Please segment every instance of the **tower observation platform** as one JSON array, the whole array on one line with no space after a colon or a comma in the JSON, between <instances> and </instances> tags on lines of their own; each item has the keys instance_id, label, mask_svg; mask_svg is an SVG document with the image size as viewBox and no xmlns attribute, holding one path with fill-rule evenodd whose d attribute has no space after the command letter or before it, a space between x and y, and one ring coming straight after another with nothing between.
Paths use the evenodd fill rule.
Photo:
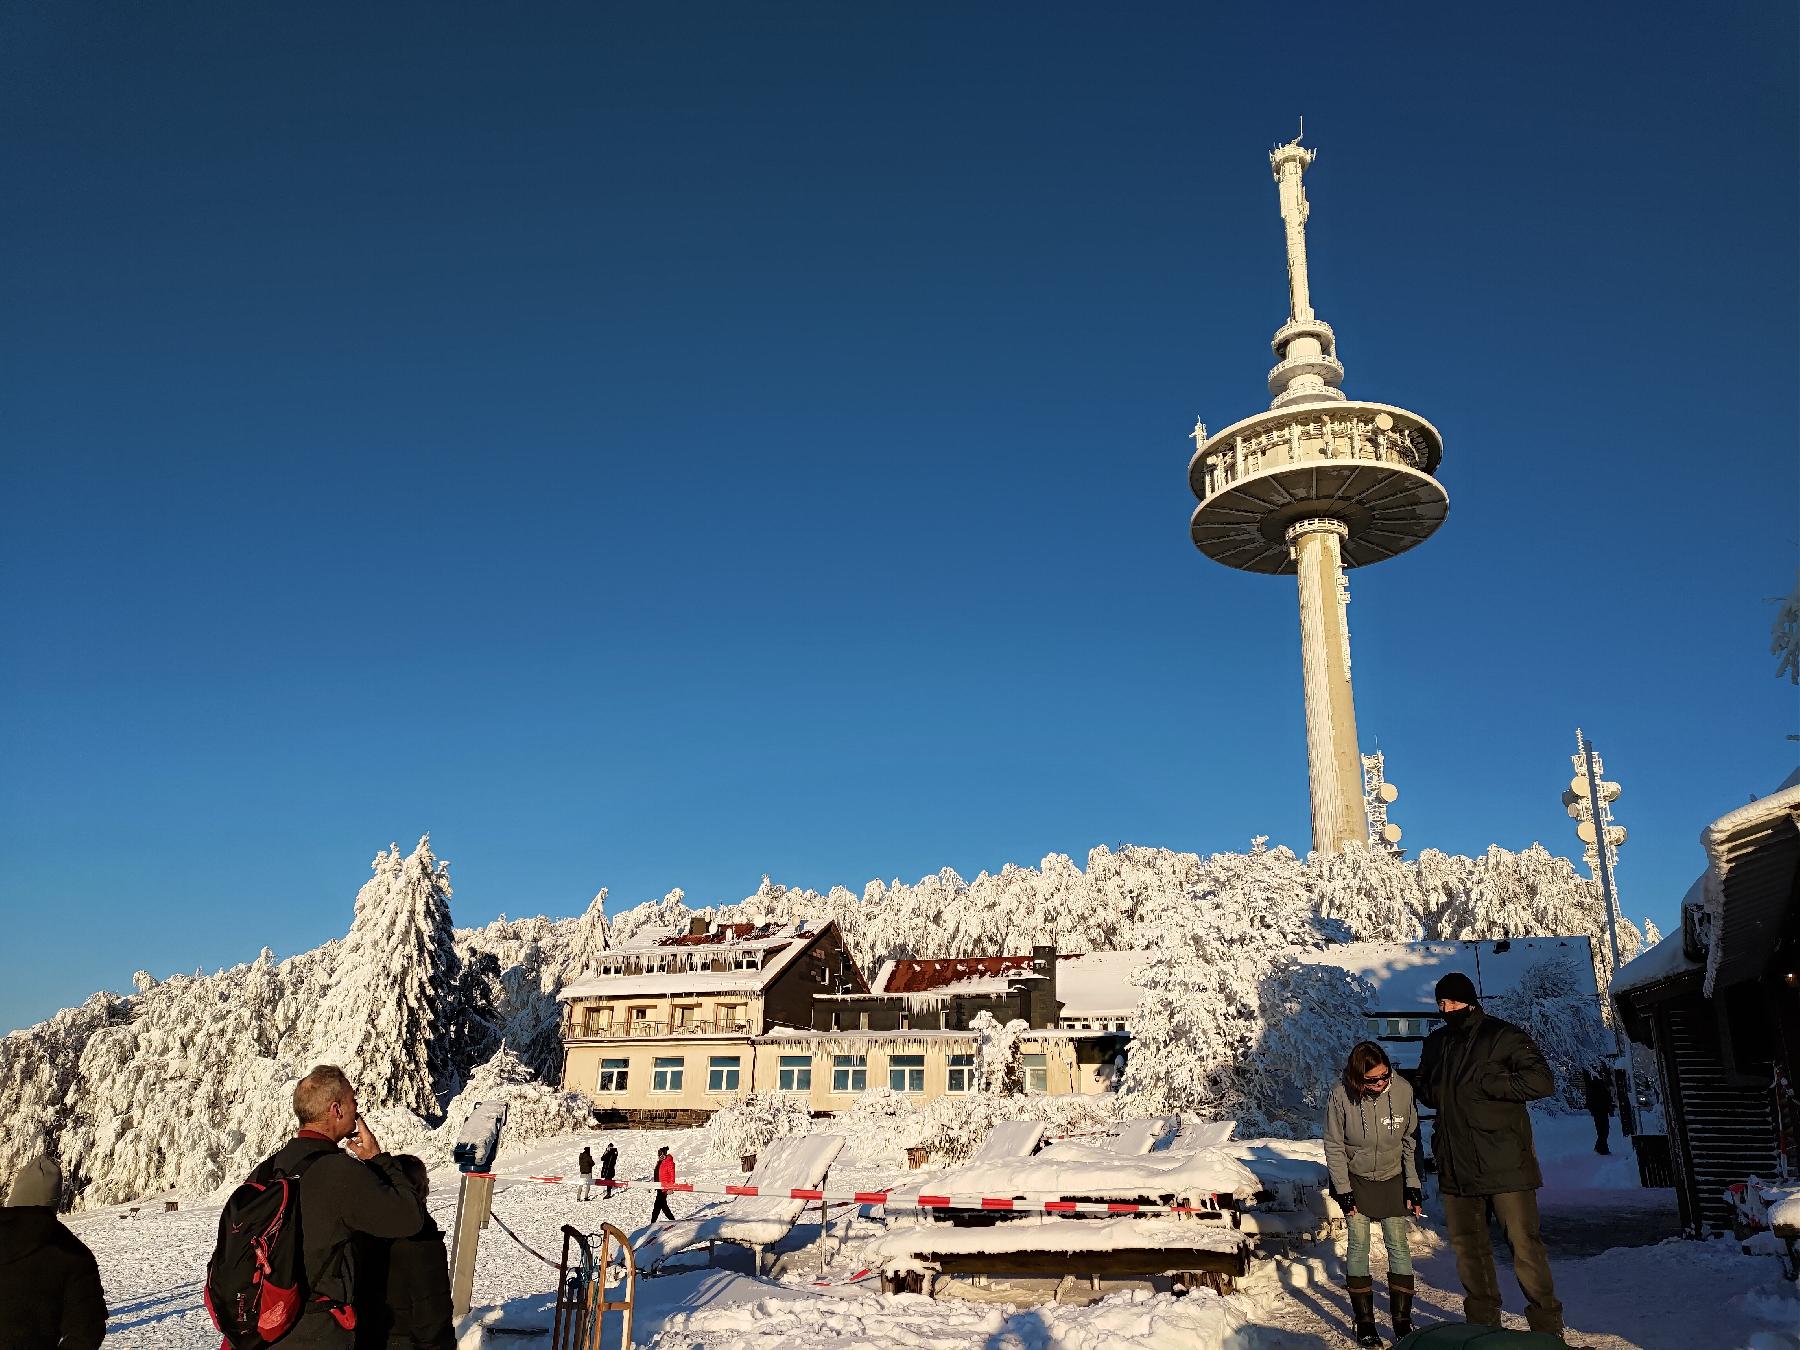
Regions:
<instances>
[{"instance_id":1,"label":"tower observation platform","mask_svg":"<svg viewBox=\"0 0 1800 1350\"><path fill-rule=\"evenodd\" d=\"M1188 482L1198 502L1190 528L1196 548L1220 563L1245 571L1298 576L1314 851L1332 852L1366 838L1362 777L1351 690L1346 570L1390 559L1426 540L1446 518L1449 497L1433 476L1442 458L1442 438L1425 418L1394 405L1346 399L1334 332L1312 309L1304 233L1309 210L1302 179L1316 153L1294 140L1269 155L1285 230L1290 305L1288 318L1271 339L1276 363L1269 373L1270 408L1211 433L1197 422Z\"/></svg>"}]
</instances>

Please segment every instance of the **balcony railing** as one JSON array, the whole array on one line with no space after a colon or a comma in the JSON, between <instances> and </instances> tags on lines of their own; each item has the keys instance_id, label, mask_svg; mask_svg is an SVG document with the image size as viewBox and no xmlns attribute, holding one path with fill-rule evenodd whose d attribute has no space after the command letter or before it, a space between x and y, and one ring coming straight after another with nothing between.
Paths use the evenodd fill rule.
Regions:
<instances>
[{"instance_id":1,"label":"balcony railing","mask_svg":"<svg viewBox=\"0 0 1800 1350\"><path fill-rule=\"evenodd\" d=\"M751 1023L741 1020L699 1020L680 1022L635 1020L627 1022L605 1022L583 1023L575 1034L581 1037L607 1039L646 1038L691 1035L742 1035L751 1033Z\"/></svg>"}]
</instances>

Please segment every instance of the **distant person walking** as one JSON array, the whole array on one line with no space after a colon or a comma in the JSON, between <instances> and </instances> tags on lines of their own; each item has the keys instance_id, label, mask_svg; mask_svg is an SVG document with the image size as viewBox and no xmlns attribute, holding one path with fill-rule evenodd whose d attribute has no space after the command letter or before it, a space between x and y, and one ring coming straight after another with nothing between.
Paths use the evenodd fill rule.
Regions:
<instances>
[{"instance_id":1,"label":"distant person walking","mask_svg":"<svg viewBox=\"0 0 1800 1350\"><path fill-rule=\"evenodd\" d=\"M616 1146L609 1141L600 1158L600 1179L602 1183L609 1183L615 1180L618 1152ZM602 1184L601 1191L603 1197L609 1197L614 1190L613 1186Z\"/></svg>"},{"instance_id":2,"label":"distant person walking","mask_svg":"<svg viewBox=\"0 0 1800 1350\"><path fill-rule=\"evenodd\" d=\"M1471 978L1455 971L1439 980L1434 991L1446 1024L1426 1038L1415 1082L1420 1100L1438 1111L1432 1142L1449 1235L1464 1290L1465 1322L1500 1327L1502 1302L1485 1214L1491 1204L1512 1249L1515 1275L1527 1301L1526 1317L1532 1330L1560 1337L1564 1322L1540 1229L1536 1191L1542 1184L1527 1103L1550 1096L1556 1084L1539 1048L1523 1030L1482 1010Z\"/></svg>"},{"instance_id":3,"label":"distant person walking","mask_svg":"<svg viewBox=\"0 0 1800 1350\"><path fill-rule=\"evenodd\" d=\"M357 1234L389 1239L408 1238L420 1232L426 1220L419 1198L396 1160L385 1152L358 1111L356 1093L344 1073L333 1065L314 1067L293 1090L293 1106L299 1125L298 1133L257 1170L292 1176L299 1171L298 1197L304 1268L311 1299L292 1331L280 1340L281 1350L348 1350L354 1343L355 1262L350 1243Z\"/></svg>"},{"instance_id":4,"label":"distant person walking","mask_svg":"<svg viewBox=\"0 0 1800 1350\"><path fill-rule=\"evenodd\" d=\"M1595 1154L1610 1155L1609 1141L1610 1121L1614 1106L1610 1067L1602 1061L1584 1073L1584 1096L1586 1108L1594 1122L1596 1139L1594 1148Z\"/></svg>"},{"instance_id":5,"label":"distant person walking","mask_svg":"<svg viewBox=\"0 0 1800 1350\"><path fill-rule=\"evenodd\" d=\"M363 1237L357 1240L355 1350L455 1350L450 1282L444 1235L427 1211L420 1229L408 1237L387 1241ZM415 1193L422 1210L429 1194L429 1177L424 1161L412 1155L398 1155L392 1160Z\"/></svg>"},{"instance_id":6,"label":"distant person walking","mask_svg":"<svg viewBox=\"0 0 1800 1350\"><path fill-rule=\"evenodd\" d=\"M1327 1102L1322 1136L1332 1195L1347 1217L1349 1232L1346 1284L1352 1307L1358 1345L1379 1346L1371 1268L1371 1223L1380 1222L1386 1254L1391 1318L1396 1339L1411 1333L1415 1280L1411 1261L1407 1217L1422 1213L1423 1196L1417 1165L1417 1114L1411 1086L1395 1074L1387 1053L1378 1043L1366 1041L1354 1046Z\"/></svg>"},{"instance_id":7,"label":"distant person walking","mask_svg":"<svg viewBox=\"0 0 1800 1350\"><path fill-rule=\"evenodd\" d=\"M673 1222L675 1217L669 1207L667 1188L676 1182L676 1162L667 1147L659 1147L655 1173L657 1187L656 1196L649 1221L654 1224L660 1216Z\"/></svg>"},{"instance_id":8,"label":"distant person walking","mask_svg":"<svg viewBox=\"0 0 1800 1350\"><path fill-rule=\"evenodd\" d=\"M0 1350L96 1350L106 1333L107 1310L94 1256L56 1217L63 1183L59 1166L45 1155L25 1164L12 1179L0 1212Z\"/></svg>"},{"instance_id":9,"label":"distant person walking","mask_svg":"<svg viewBox=\"0 0 1800 1350\"><path fill-rule=\"evenodd\" d=\"M581 1179L577 1198L579 1202L591 1200L593 1192L593 1178L595 1161L589 1147L584 1146L578 1157L578 1171Z\"/></svg>"}]
</instances>

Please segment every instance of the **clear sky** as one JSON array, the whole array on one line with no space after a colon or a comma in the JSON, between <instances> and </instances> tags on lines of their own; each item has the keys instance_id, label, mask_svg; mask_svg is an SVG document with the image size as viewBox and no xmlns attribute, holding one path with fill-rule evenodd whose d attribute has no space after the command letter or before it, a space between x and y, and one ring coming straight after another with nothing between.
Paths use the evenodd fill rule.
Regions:
<instances>
[{"instance_id":1,"label":"clear sky","mask_svg":"<svg viewBox=\"0 0 1800 1350\"><path fill-rule=\"evenodd\" d=\"M1337 330L1349 393L1414 408L1443 430L1450 519L1423 549L1351 576L1359 731L1386 752L1409 848L1578 847L1559 803L1579 723L1623 785L1625 907L1667 921L1702 860L1697 831L1790 771L1800 704L1767 655L1773 598L1794 586L1800 495L1796 377L1796 30L1792 5L1321 6L824 4L81 4L52 0L0 13L0 912L0 1028L21 1025L129 978L295 952L342 933L374 852L428 832L453 869L457 921L576 912L604 885L618 908L681 886L695 903L740 899L762 876L809 887L990 868L1122 841L1206 852L1309 838L1294 581L1222 569L1189 543L1188 429L1260 410L1286 288L1268 148L1307 120L1314 303Z\"/></svg>"}]
</instances>

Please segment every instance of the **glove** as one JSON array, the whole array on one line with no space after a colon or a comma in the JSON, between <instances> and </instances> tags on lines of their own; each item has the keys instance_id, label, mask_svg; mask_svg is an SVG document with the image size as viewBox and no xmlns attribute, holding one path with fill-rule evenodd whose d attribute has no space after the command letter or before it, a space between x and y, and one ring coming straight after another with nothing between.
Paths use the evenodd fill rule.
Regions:
<instances>
[{"instance_id":1,"label":"glove","mask_svg":"<svg viewBox=\"0 0 1800 1350\"><path fill-rule=\"evenodd\" d=\"M1331 1192L1331 1197L1347 1217L1357 1212L1353 1196Z\"/></svg>"},{"instance_id":2,"label":"glove","mask_svg":"<svg viewBox=\"0 0 1800 1350\"><path fill-rule=\"evenodd\" d=\"M1404 1202L1407 1209L1416 1212L1421 1212L1423 1208L1424 1195L1422 1189L1417 1187L1405 1187L1403 1190Z\"/></svg>"}]
</instances>

